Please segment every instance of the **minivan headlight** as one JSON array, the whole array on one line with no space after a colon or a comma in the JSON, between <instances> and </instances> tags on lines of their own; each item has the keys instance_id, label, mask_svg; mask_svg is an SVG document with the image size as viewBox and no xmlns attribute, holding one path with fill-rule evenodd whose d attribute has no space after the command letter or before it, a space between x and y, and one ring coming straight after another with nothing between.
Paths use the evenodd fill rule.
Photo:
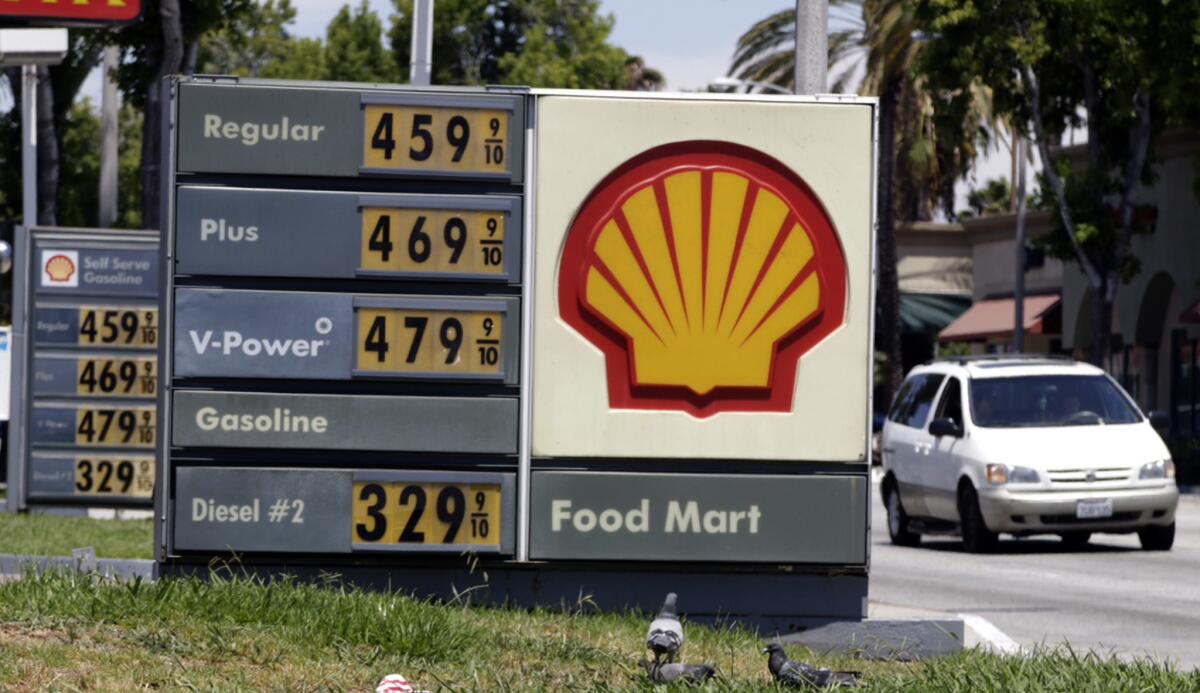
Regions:
<instances>
[{"instance_id":1,"label":"minivan headlight","mask_svg":"<svg viewBox=\"0 0 1200 693\"><path fill-rule=\"evenodd\" d=\"M1141 467L1138 479L1143 480L1170 479L1175 479L1175 467L1172 459L1167 459L1145 464Z\"/></svg>"},{"instance_id":2,"label":"minivan headlight","mask_svg":"<svg viewBox=\"0 0 1200 693\"><path fill-rule=\"evenodd\" d=\"M1019 466L1011 466L999 464L991 464L986 466L986 478L992 485L1002 485L1008 483L1040 483L1040 475L1035 469Z\"/></svg>"}]
</instances>

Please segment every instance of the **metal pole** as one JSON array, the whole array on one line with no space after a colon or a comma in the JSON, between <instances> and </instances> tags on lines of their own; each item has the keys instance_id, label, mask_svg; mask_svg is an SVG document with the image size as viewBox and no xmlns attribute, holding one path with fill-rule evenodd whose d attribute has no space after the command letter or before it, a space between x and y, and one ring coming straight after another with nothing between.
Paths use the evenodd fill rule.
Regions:
<instances>
[{"instance_id":1,"label":"metal pole","mask_svg":"<svg viewBox=\"0 0 1200 693\"><path fill-rule=\"evenodd\" d=\"M796 0L795 41L795 61L794 94L811 94L827 92L828 49L828 0Z\"/></svg>"},{"instance_id":2,"label":"metal pole","mask_svg":"<svg viewBox=\"0 0 1200 693\"><path fill-rule=\"evenodd\" d=\"M37 224L37 96L38 78L36 65L22 65L22 111L21 118L22 136L23 226L27 230Z\"/></svg>"},{"instance_id":3,"label":"metal pole","mask_svg":"<svg viewBox=\"0 0 1200 693\"><path fill-rule=\"evenodd\" d=\"M98 222L100 227L110 228L118 217L118 147L119 125L118 117L119 99L113 73L117 67L119 59L119 48L110 45L103 50L103 81L101 111L101 138L99 184L99 203Z\"/></svg>"},{"instance_id":4,"label":"metal pole","mask_svg":"<svg viewBox=\"0 0 1200 693\"><path fill-rule=\"evenodd\" d=\"M432 58L432 40L434 0L415 0L413 4L413 18L411 52L410 69L410 84L414 86L429 86L431 82Z\"/></svg>"},{"instance_id":5,"label":"metal pole","mask_svg":"<svg viewBox=\"0 0 1200 693\"><path fill-rule=\"evenodd\" d=\"M1017 163L1017 203L1014 298L1014 335L1013 346L1015 351L1019 353L1024 351L1024 311L1026 248L1026 230L1025 226L1026 208L1026 160L1028 156L1028 140L1022 137L1016 149Z\"/></svg>"}]
</instances>

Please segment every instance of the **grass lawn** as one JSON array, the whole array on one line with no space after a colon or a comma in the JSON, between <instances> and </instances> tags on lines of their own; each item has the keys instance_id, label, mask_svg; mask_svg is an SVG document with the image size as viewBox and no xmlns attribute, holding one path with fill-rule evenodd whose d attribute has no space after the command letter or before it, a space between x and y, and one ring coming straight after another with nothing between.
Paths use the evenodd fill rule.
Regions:
<instances>
[{"instance_id":1,"label":"grass lawn","mask_svg":"<svg viewBox=\"0 0 1200 693\"><path fill-rule=\"evenodd\" d=\"M72 548L91 546L95 548L99 558L153 558L153 520L93 520L88 518L0 513L0 553L27 555L69 555Z\"/></svg>"},{"instance_id":2,"label":"grass lawn","mask_svg":"<svg viewBox=\"0 0 1200 693\"><path fill-rule=\"evenodd\" d=\"M641 656L647 618L630 614L591 614L586 604L560 610L521 611L460 605L436 605L399 596L360 592L333 581L319 587L282 581L267 585L243 579L113 584L85 576L47 575L0 583L0 685L19 690L126 690L163 687L178 689L371 690L383 674L401 673L424 689L472 691L601 690L651 689L634 661ZM1200 691L1200 673L1182 674L1149 662L1123 662L1063 651L1046 651L1027 658L1005 658L974 652L924 663L883 663L817 656L796 648L791 656L826 666L864 671L865 691ZM774 690L758 638L744 630L686 626L685 660L714 662L723 676L706 690Z\"/></svg>"}]
</instances>

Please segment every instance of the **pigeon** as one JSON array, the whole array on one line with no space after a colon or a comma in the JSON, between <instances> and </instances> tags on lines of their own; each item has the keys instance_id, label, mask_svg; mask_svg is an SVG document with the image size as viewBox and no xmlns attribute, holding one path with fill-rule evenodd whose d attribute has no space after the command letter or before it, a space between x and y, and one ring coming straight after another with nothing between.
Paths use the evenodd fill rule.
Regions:
<instances>
[{"instance_id":1,"label":"pigeon","mask_svg":"<svg viewBox=\"0 0 1200 693\"><path fill-rule=\"evenodd\" d=\"M642 659L639 663L647 672L652 682L657 684L668 683L698 683L716 677L716 670L714 666L709 664L703 664L693 665L677 663L671 663L661 664Z\"/></svg>"},{"instance_id":2,"label":"pigeon","mask_svg":"<svg viewBox=\"0 0 1200 693\"><path fill-rule=\"evenodd\" d=\"M647 633L646 646L654 652L654 664L659 664L665 655L668 662L673 662L684 642L684 637L682 627L677 615L676 605L677 595L672 592L667 595L659 613L651 623Z\"/></svg>"},{"instance_id":3,"label":"pigeon","mask_svg":"<svg viewBox=\"0 0 1200 693\"><path fill-rule=\"evenodd\" d=\"M769 654L769 668L775 679L784 685L797 688L847 686L853 685L858 676L858 672L833 671L793 661L788 658L782 646L777 643L771 643L762 652Z\"/></svg>"}]
</instances>

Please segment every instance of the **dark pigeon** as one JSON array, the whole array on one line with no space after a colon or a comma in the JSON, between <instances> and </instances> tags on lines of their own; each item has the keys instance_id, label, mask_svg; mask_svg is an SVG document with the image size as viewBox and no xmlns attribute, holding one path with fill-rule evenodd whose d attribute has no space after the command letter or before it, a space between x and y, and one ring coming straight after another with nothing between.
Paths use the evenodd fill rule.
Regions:
<instances>
[{"instance_id":1,"label":"dark pigeon","mask_svg":"<svg viewBox=\"0 0 1200 693\"><path fill-rule=\"evenodd\" d=\"M793 661L788 658L782 646L773 642L762 651L769 654L769 668L775 679L784 685L797 688L849 686L854 684L859 674L855 672L834 671Z\"/></svg>"},{"instance_id":2,"label":"dark pigeon","mask_svg":"<svg viewBox=\"0 0 1200 693\"><path fill-rule=\"evenodd\" d=\"M639 664L646 670L652 682L657 684L674 683L698 683L716 677L716 670L714 666L709 664L692 665L679 663L670 663L660 664L645 660L639 660Z\"/></svg>"},{"instance_id":3,"label":"dark pigeon","mask_svg":"<svg viewBox=\"0 0 1200 693\"><path fill-rule=\"evenodd\" d=\"M659 664L665 655L668 662L673 662L684 642L684 637L682 627L677 615L676 601L678 596L674 593L668 593L659 613L650 625L647 634L646 645L654 654L654 663Z\"/></svg>"}]
</instances>

